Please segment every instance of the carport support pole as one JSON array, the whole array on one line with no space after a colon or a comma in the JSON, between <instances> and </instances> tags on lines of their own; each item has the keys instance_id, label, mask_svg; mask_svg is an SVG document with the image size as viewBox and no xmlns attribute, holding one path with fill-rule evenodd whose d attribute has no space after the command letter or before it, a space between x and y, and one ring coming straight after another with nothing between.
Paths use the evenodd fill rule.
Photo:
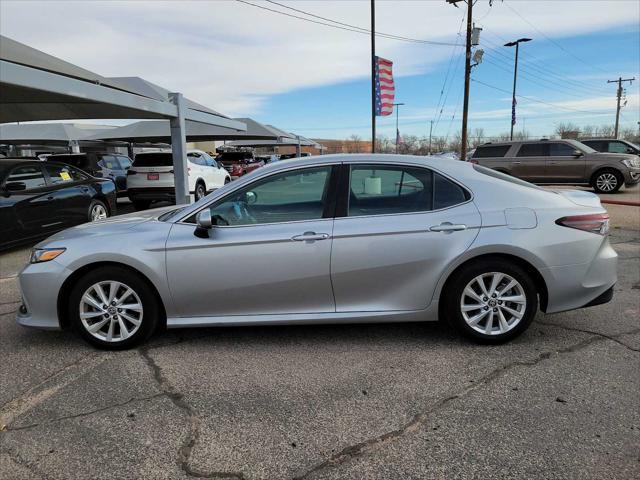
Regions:
<instances>
[{"instance_id":1,"label":"carport support pole","mask_svg":"<svg viewBox=\"0 0 640 480\"><path fill-rule=\"evenodd\" d=\"M177 107L177 117L171 118L170 123L172 152L174 171L175 186L176 204L190 204L190 198L188 184L188 175L186 159L187 148L186 150L184 103L184 99L182 93L169 93L169 100Z\"/></svg>"},{"instance_id":2,"label":"carport support pole","mask_svg":"<svg viewBox=\"0 0 640 480\"><path fill-rule=\"evenodd\" d=\"M296 158L300 158L301 156L301 145L300 136L298 135L296 135L297 142L296 147Z\"/></svg>"}]
</instances>

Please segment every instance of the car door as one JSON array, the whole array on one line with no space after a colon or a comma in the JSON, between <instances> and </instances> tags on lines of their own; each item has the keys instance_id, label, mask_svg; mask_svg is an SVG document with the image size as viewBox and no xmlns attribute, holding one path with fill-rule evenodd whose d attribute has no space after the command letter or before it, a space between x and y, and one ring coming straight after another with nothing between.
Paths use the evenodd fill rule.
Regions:
<instances>
[{"instance_id":1,"label":"car door","mask_svg":"<svg viewBox=\"0 0 640 480\"><path fill-rule=\"evenodd\" d=\"M332 186L335 182L335 167L323 166L293 169L256 180L207 206L217 223L204 237L196 235L195 215L173 225L166 244L167 277L176 308L180 316L188 317L333 312L335 308L330 276L331 239L333 227Z\"/></svg>"},{"instance_id":2,"label":"car door","mask_svg":"<svg viewBox=\"0 0 640 480\"><path fill-rule=\"evenodd\" d=\"M435 287L445 267L469 247L478 233L481 219L468 191L457 183L436 172L420 166L386 164L353 164L347 167L349 177L348 192L343 192L334 223L331 263L331 274L337 312L408 311L422 310L429 306Z\"/></svg>"},{"instance_id":3,"label":"car door","mask_svg":"<svg viewBox=\"0 0 640 480\"><path fill-rule=\"evenodd\" d=\"M549 156L547 159L547 167L545 171L545 182L558 183L573 183L586 181L585 176L585 164L584 155L576 155L576 147L567 143L561 142L549 142L548 146L549 150Z\"/></svg>"},{"instance_id":4,"label":"car door","mask_svg":"<svg viewBox=\"0 0 640 480\"><path fill-rule=\"evenodd\" d=\"M548 144L543 142L534 142L532 143L522 143L511 163L511 175L530 182L546 182L546 170L549 151Z\"/></svg>"},{"instance_id":5,"label":"car door","mask_svg":"<svg viewBox=\"0 0 640 480\"><path fill-rule=\"evenodd\" d=\"M44 166L47 181L50 186L51 195L54 199L55 207L55 213L63 225L68 226L77 225L89 221L89 209L94 193L93 188L89 185L87 181L89 177L78 169L69 165L48 163Z\"/></svg>"},{"instance_id":6,"label":"car door","mask_svg":"<svg viewBox=\"0 0 640 480\"><path fill-rule=\"evenodd\" d=\"M36 164L16 166L12 169L2 183L0 198L0 216L2 220L2 244L8 244L12 242L42 235L60 228L60 224L55 218L53 198L47 186L41 164Z\"/></svg>"}]
</instances>

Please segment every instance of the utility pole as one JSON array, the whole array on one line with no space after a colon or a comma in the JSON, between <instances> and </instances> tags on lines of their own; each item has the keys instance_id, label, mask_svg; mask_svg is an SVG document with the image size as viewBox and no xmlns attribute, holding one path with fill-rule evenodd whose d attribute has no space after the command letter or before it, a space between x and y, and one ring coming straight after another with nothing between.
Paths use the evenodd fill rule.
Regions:
<instances>
[{"instance_id":1,"label":"utility pole","mask_svg":"<svg viewBox=\"0 0 640 480\"><path fill-rule=\"evenodd\" d=\"M623 82L628 82L630 83L635 80L635 77L626 79L620 77L616 80L608 80L607 83L618 83L617 94L617 101L616 118L615 123L614 138L616 139L618 138L619 130L619 119L621 107L621 97L623 92L622 85Z\"/></svg>"},{"instance_id":2,"label":"utility pole","mask_svg":"<svg viewBox=\"0 0 640 480\"><path fill-rule=\"evenodd\" d=\"M429 141L429 148L428 150L430 156L432 153L432 134L433 124L433 120L430 121Z\"/></svg>"},{"instance_id":3,"label":"utility pole","mask_svg":"<svg viewBox=\"0 0 640 480\"><path fill-rule=\"evenodd\" d=\"M375 76L376 66L375 43L375 0L371 0L370 4L371 22L371 94L372 136L372 153L376 153L376 80Z\"/></svg>"},{"instance_id":4,"label":"utility pole","mask_svg":"<svg viewBox=\"0 0 640 480\"><path fill-rule=\"evenodd\" d=\"M396 136L395 149L395 153L398 154L398 150L399 130L399 106L404 105L404 103L393 103L393 106L396 107Z\"/></svg>"},{"instance_id":5,"label":"utility pole","mask_svg":"<svg viewBox=\"0 0 640 480\"><path fill-rule=\"evenodd\" d=\"M514 127L516 123L516 93L517 71L518 64L519 44L522 43L531 41L531 38L519 38L521 39L504 44L505 47L509 47L516 46L515 60L514 71L513 84L512 107L512 114L510 136L510 140L513 140L513 135Z\"/></svg>"},{"instance_id":6,"label":"utility pole","mask_svg":"<svg viewBox=\"0 0 640 480\"><path fill-rule=\"evenodd\" d=\"M469 97L471 66L471 51L472 19L473 0L466 0L468 8L467 15L466 49L465 62L465 73L464 96L463 110L462 131L462 140L460 160L465 162L467 149L467 127L468 119Z\"/></svg>"}]
</instances>

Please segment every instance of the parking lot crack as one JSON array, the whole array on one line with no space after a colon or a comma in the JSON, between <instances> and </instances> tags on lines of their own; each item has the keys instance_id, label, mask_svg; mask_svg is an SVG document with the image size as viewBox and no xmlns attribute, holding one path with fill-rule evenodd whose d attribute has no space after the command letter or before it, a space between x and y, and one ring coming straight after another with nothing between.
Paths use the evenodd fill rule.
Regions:
<instances>
[{"instance_id":1,"label":"parking lot crack","mask_svg":"<svg viewBox=\"0 0 640 480\"><path fill-rule=\"evenodd\" d=\"M592 335L598 336L604 339L610 340L617 343L627 349L636 352L640 352L640 348L636 348L625 343L618 338L619 337L625 335L632 335L640 332L640 328L635 329L630 331L621 333L616 335L609 335L599 332L591 330L578 328L549 322L537 321L538 324L542 325L555 327L570 331L574 331Z\"/></svg>"},{"instance_id":2,"label":"parking lot crack","mask_svg":"<svg viewBox=\"0 0 640 480\"><path fill-rule=\"evenodd\" d=\"M486 375L477 380L471 385L454 394L446 396L432 404L429 408L417 414L409 421L399 428L345 448L305 471L293 477L294 480L306 480L321 471L337 466L394 441L407 434L417 431L428 422L432 415L443 408L452 401L465 397L502 377L506 373L516 368L527 367L532 367L556 355L562 355L572 353L585 348L597 342L605 340L605 337L594 335L576 344L558 350L543 352L530 361L515 361L495 369Z\"/></svg>"},{"instance_id":3,"label":"parking lot crack","mask_svg":"<svg viewBox=\"0 0 640 480\"><path fill-rule=\"evenodd\" d=\"M45 422L42 422L14 427L9 425L6 429L7 432L24 430L34 428L43 425L55 423L66 420L84 417L107 411L134 403L146 401L166 395L162 392L150 396L137 398L131 398L125 401L109 405L85 412L58 417Z\"/></svg>"},{"instance_id":4,"label":"parking lot crack","mask_svg":"<svg viewBox=\"0 0 640 480\"><path fill-rule=\"evenodd\" d=\"M141 356L149 367L152 372L154 379L165 396L179 409L187 415L189 423L189 431L178 452L178 465L187 476L197 478L211 478L243 480L246 477L240 472L223 472L219 471L209 472L201 471L190 466L190 459L191 453L199 438L200 432L200 419L195 413L192 407L185 401L183 396L164 376L161 368L150 354L151 347L142 347L139 350Z\"/></svg>"}]
</instances>

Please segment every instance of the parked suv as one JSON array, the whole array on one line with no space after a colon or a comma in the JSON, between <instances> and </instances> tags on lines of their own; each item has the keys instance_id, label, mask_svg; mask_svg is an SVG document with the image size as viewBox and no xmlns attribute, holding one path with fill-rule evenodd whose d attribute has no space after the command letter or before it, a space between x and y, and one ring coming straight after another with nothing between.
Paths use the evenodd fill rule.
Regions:
<instances>
[{"instance_id":1,"label":"parked suv","mask_svg":"<svg viewBox=\"0 0 640 480\"><path fill-rule=\"evenodd\" d=\"M218 155L216 159L230 174L233 179L237 178L265 165L264 161L255 158L253 152L245 151L226 151Z\"/></svg>"},{"instance_id":2,"label":"parked suv","mask_svg":"<svg viewBox=\"0 0 640 480\"><path fill-rule=\"evenodd\" d=\"M175 202L175 183L172 152L145 152L137 154L132 167L127 174L128 195L137 210L148 208L153 201L168 201ZM208 153L198 150L189 150L187 154L188 166L188 182L190 194L194 194L196 200L202 199L207 193L222 186L231 180L229 173L224 169Z\"/></svg>"},{"instance_id":3,"label":"parked suv","mask_svg":"<svg viewBox=\"0 0 640 480\"><path fill-rule=\"evenodd\" d=\"M478 146L470 161L522 179L533 183L544 184L556 184L591 185L598 193L614 193L624 184L631 185L640 182L640 161L637 156L628 154L599 153L592 148L578 141L565 139L559 140L543 140L490 143Z\"/></svg>"},{"instance_id":4,"label":"parked suv","mask_svg":"<svg viewBox=\"0 0 640 480\"><path fill-rule=\"evenodd\" d=\"M46 156L43 160L61 162L74 166L86 172L95 177L111 179L116 184L117 196L127 196L127 171L131 166L132 162L128 156L122 154L112 153L91 153L65 154L51 154Z\"/></svg>"},{"instance_id":5,"label":"parked suv","mask_svg":"<svg viewBox=\"0 0 640 480\"><path fill-rule=\"evenodd\" d=\"M610 153L619 153L640 155L640 148L639 146L625 140L601 138L592 138L590 139L581 139L580 141L599 152Z\"/></svg>"}]
</instances>

